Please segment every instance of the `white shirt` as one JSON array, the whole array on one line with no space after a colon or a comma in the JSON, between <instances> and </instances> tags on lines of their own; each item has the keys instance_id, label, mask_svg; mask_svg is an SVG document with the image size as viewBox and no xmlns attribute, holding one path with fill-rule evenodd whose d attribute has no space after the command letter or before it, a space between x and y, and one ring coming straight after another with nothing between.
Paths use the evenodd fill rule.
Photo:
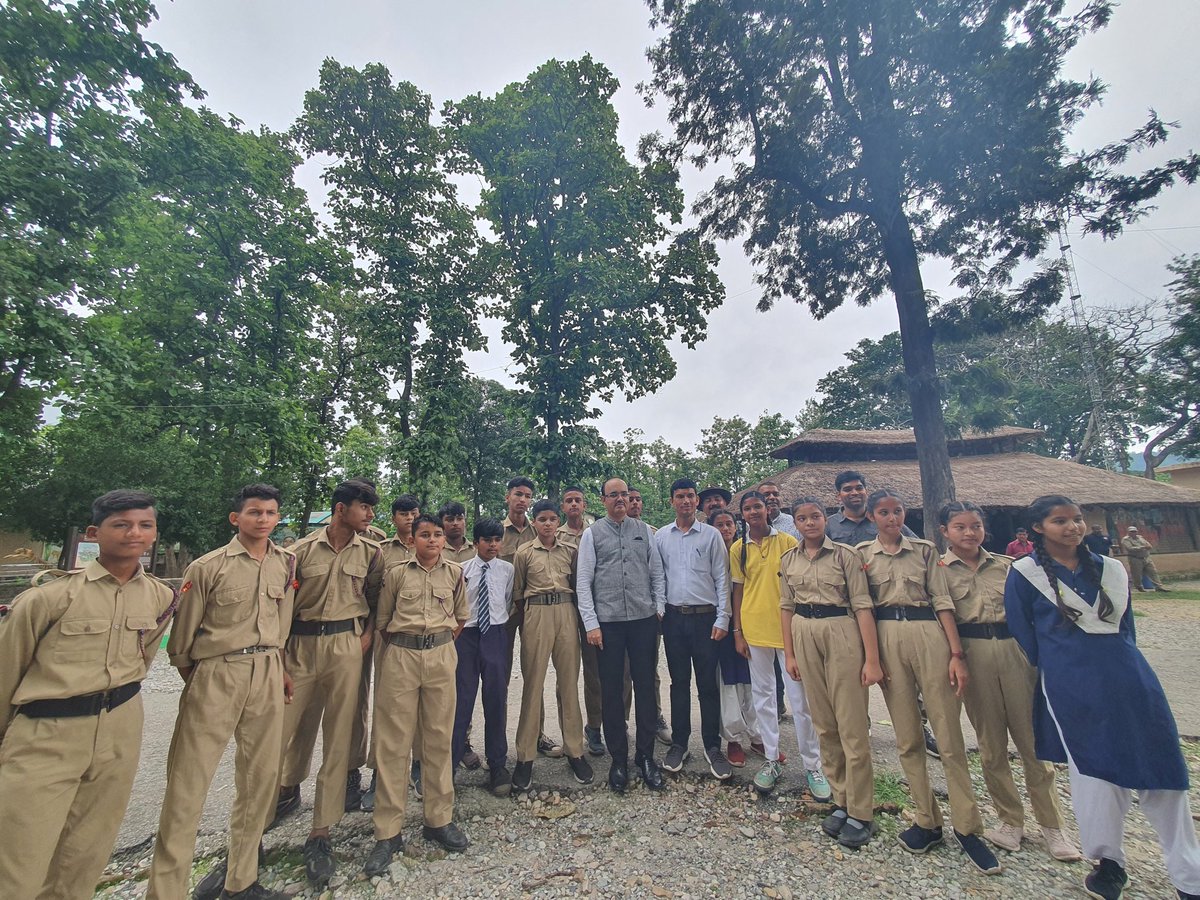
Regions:
<instances>
[{"instance_id":1,"label":"white shirt","mask_svg":"<svg viewBox=\"0 0 1200 900\"><path fill-rule=\"evenodd\" d=\"M469 611L469 617L464 627L477 627L478 623L477 615L480 579L483 574L482 567L487 564L488 603L491 626L501 625L507 622L512 606L512 594L514 583L515 571L513 565L497 557L486 564L476 556L462 564L466 587Z\"/></svg>"}]
</instances>

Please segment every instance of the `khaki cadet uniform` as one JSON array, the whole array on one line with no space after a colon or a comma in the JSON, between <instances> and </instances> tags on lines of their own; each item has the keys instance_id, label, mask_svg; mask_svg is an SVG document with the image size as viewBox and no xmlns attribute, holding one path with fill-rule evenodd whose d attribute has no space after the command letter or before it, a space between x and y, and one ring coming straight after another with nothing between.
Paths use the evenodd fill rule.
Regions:
<instances>
[{"instance_id":1,"label":"khaki cadet uniform","mask_svg":"<svg viewBox=\"0 0 1200 900\"><path fill-rule=\"evenodd\" d=\"M373 819L376 839L389 839L400 833L404 825L408 778L407 763L418 723L420 727L423 790L424 824L439 828L452 822L454 799L452 740L456 703L457 654L452 633L470 618L461 566L441 559L428 571L414 558L387 571L377 613L381 639L385 641L375 699L376 744L378 759L376 804Z\"/></svg>"},{"instance_id":2,"label":"khaki cadet uniform","mask_svg":"<svg viewBox=\"0 0 1200 900\"><path fill-rule=\"evenodd\" d=\"M543 690L550 661L554 664L560 727L567 755L574 758L583 756L583 722L579 704L578 683L580 666L579 617L574 601L576 545L559 541L549 550L538 539L521 547L514 558L514 600L525 609L525 623L522 630L521 666L523 682L522 701L516 740L518 762L535 761L543 711Z\"/></svg>"},{"instance_id":3,"label":"khaki cadet uniform","mask_svg":"<svg viewBox=\"0 0 1200 900\"><path fill-rule=\"evenodd\" d=\"M503 521L503 536L499 558L512 564L518 549L527 542L538 540L531 520L527 516L525 528L518 528L507 515ZM511 682L516 634L523 624L523 611L517 608L506 624L508 639L508 677Z\"/></svg>"},{"instance_id":4,"label":"khaki cadet uniform","mask_svg":"<svg viewBox=\"0 0 1200 900\"><path fill-rule=\"evenodd\" d=\"M968 657L969 677L963 699L967 714L977 736L983 775L999 819L1010 826L1024 827L1024 809L1012 775L1008 752L1010 733L1023 763L1027 791L1038 823L1045 828L1063 829L1063 819L1057 799L1053 766L1036 758L1033 728L1033 704L1037 673L1007 629L1004 601L1004 588L1012 558L981 549L980 568L974 569L949 550L942 557L946 582L955 605L959 634Z\"/></svg>"},{"instance_id":5,"label":"khaki cadet uniform","mask_svg":"<svg viewBox=\"0 0 1200 900\"><path fill-rule=\"evenodd\" d=\"M1128 558L1131 576L1130 583L1133 590L1138 591L1143 591L1143 577L1148 575L1155 590L1166 590L1162 582L1156 566L1150 557L1153 550L1153 545L1138 533L1121 538L1121 546Z\"/></svg>"},{"instance_id":6,"label":"khaki cadet uniform","mask_svg":"<svg viewBox=\"0 0 1200 900\"><path fill-rule=\"evenodd\" d=\"M171 663L178 668L194 667L183 690L167 763L167 781L146 897L173 900L185 895L195 849L197 829L213 775L231 737L236 738L235 778L236 790L231 816L226 891L242 891L258 880L258 848L265 822L276 802L284 712L282 651L292 622L296 556L270 542L260 564L235 536L229 544L194 561L187 570L167 648Z\"/></svg>"},{"instance_id":7,"label":"khaki cadet uniform","mask_svg":"<svg viewBox=\"0 0 1200 900\"><path fill-rule=\"evenodd\" d=\"M586 723L589 728L598 729L602 728L601 692L596 648L586 641L586 632L581 621L576 615L580 647L583 682L584 711L586 715ZM568 525L564 524L556 530L556 541L568 543L577 548L582 532L578 534L571 530Z\"/></svg>"},{"instance_id":8,"label":"khaki cadet uniform","mask_svg":"<svg viewBox=\"0 0 1200 900\"><path fill-rule=\"evenodd\" d=\"M831 786L835 804L860 822L873 818L874 788L869 731L868 692L861 679L865 656L855 612L874 609L862 559L853 548L826 538L816 557L809 559L802 546L786 551L781 560L781 609L793 612L791 626L793 646L810 712L819 739L823 768Z\"/></svg>"},{"instance_id":9,"label":"khaki cadet uniform","mask_svg":"<svg viewBox=\"0 0 1200 900\"><path fill-rule=\"evenodd\" d=\"M286 752L283 784L297 785L307 777L308 768L299 764L311 760L317 721L321 723L323 752L314 807L313 829L329 827L340 821L344 810L346 778L352 752L351 742L364 663L360 635L372 622L385 566L380 546L358 534L338 553L330 545L325 528L292 545L297 560L294 617L285 653L285 666L294 683L294 701L285 707L283 743Z\"/></svg>"},{"instance_id":10,"label":"khaki cadet uniform","mask_svg":"<svg viewBox=\"0 0 1200 900\"><path fill-rule=\"evenodd\" d=\"M935 546L927 541L902 536L900 549L895 555L887 553L877 539L856 546L863 559L876 609L881 664L887 676L881 687L895 730L899 756L916 809L916 823L927 829L942 827L942 815L929 781L918 695L922 698L939 749L946 780L954 829L963 834L982 834L982 821L971 784L960 722L961 704L949 682L950 649L936 611L955 611L945 579L945 571Z\"/></svg>"},{"instance_id":11,"label":"khaki cadet uniform","mask_svg":"<svg viewBox=\"0 0 1200 900\"><path fill-rule=\"evenodd\" d=\"M96 560L82 570L20 594L0 628L0 894L7 900L38 898L90 898L113 849L135 777L142 743L143 707L139 689L177 603L173 589L141 571L123 585Z\"/></svg>"},{"instance_id":12,"label":"khaki cadet uniform","mask_svg":"<svg viewBox=\"0 0 1200 900\"><path fill-rule=\"evenodd\" d=\"M464 540L464 544L459 550L455 550L447 544L442 553L442 558L448 561L456 563L461 565L477 555L474 545L468 541Z\"/></svg>"}]
</instances>

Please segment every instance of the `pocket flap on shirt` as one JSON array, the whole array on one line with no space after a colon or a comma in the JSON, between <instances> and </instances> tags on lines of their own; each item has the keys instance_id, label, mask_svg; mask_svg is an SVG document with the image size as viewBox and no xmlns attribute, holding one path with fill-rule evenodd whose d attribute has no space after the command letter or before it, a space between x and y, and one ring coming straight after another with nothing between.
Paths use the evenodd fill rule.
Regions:
<instances>
[{"instance_id":1,"label":"pocket flap on shirt","mask_svg":"<svg viewBox=\"0 0 1200 900\"><path fill-rule=\"evenodd\" d=\"M97 634L107 631L111 624L109 619L73 619L60 621L59 628L63 635L82 635Z\"/></svg>"},{"instance_id":2,"label":"pocket flap on shirt","mask_svg":"<svg viewBox=\"0 0 1200 900\"><path fill-rule=\"evenodd\" d=\"M282 586L277 587L273 586L268 586L267 593L270 598L280 602L286 594L286 587Z\"/></svg>"},{"instance_id":3,"label":"pocket flap on shirt","mask_svg":"<svg viewBox=\"0 0 1200 900\"><path fill-rule=\"evenodd\" d=\"M151 617L134 616L130 616L125 619L126 628L132 630L149 631L154 629L157 624L155 619Z\"/></svg>"},{"instance_id":4,"label":"pocket flap on shirt","mask_svg":"<svg viewBox=\"0 0 1200 900\"><path fill-rule=\"evenodd\" d=\"M368 565L354 562L354 563L349 562L343 565L342 570L343 574L355 577L364 578L367 576L369 569Z\"/></svg>"},{"instance_id":5,"label":"pocket flap on shirt","mask_svg":"<svg viewBox=\"0 0 1200 900\"><path fill-rule=\"evenodd\" d=\"M214 592L213 597L213 602L219 606L225 606L241 602L249 598L249 589L241 588L235 588Z\"/></svg>"}]
</instances>

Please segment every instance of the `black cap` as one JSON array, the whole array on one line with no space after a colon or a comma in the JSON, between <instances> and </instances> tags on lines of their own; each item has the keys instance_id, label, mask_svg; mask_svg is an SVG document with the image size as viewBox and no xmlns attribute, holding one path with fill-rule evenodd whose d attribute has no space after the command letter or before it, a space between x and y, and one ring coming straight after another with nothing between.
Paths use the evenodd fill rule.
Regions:
<instances>
[{"instance_id":1,"label":"black cap","mask_svg":"<svg viewBox=\"0 0 1200 900\"><path fill-rule=\"evenodd\" d=\"M699 493L698 498L702 507L707 497L714 495L719 495L724 499L727 504L732 502L732 496L731 492L724 488L715 486L709 486Z\"/></svg>"}]
</instances>

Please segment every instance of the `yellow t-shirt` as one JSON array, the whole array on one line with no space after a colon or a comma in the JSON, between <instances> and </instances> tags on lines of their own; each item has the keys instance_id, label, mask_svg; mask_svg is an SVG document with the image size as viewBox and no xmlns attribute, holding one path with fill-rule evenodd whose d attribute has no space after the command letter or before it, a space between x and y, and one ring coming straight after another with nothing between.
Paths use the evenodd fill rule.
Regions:
<instances>
[{"instance_id":1,"label":"yellow t-shirt","mask_svg":"<svg viewBox=\"0 0 1200 900\"><path fill-rule=\"evenodd\" d=\"M730 550L731 583L744 585L741 609L741 624L743 637L750 645L783 649L780 608L780 565L782 554L798 546L798 541L790 535L773 529L760 543L748 538L745 571L741 564L742 540L735 541Z\"/></svg>"}]
</instances>

